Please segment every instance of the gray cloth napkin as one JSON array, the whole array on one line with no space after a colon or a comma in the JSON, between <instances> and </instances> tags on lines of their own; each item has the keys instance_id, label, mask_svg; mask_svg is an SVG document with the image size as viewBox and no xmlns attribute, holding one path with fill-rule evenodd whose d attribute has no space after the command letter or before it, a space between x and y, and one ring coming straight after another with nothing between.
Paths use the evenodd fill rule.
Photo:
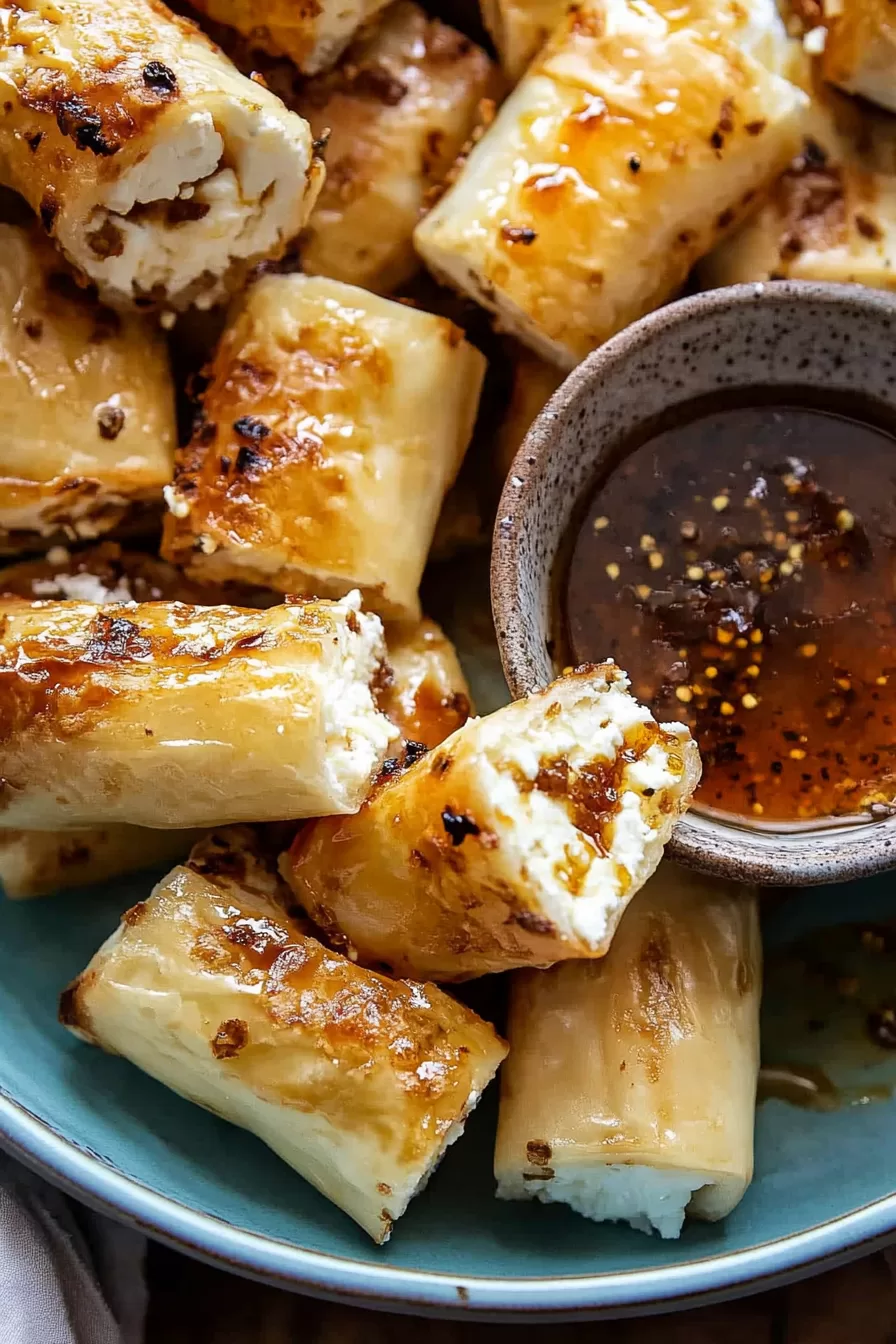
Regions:
<instances>
[{"instance_id":1,"label":"gray cloth napkin","mask_svg":"<svg viewBox=\"0 0 896 1344\"><path fill-rule=\"evenodd\" d=\"M91 1213L0 1153L0 1344L142 1344L147 1301L144 1273L145 1238Z\"/></svg>"}]
</instances>

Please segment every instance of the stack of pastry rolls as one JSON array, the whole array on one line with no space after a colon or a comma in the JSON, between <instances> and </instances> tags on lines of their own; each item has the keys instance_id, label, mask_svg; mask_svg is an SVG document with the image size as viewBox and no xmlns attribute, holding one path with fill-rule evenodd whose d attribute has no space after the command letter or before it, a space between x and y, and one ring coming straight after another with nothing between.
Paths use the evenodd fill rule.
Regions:
<instances>
[{"instance_id":1,"label":"stack of pastry rolls","mask_svg":"<svg viewBox=\"0 0 896 1344\"><path fill-rule=\"evenodd\" d=\"M493 1027L452 996L450 986L475 976L511 972L510 1046L495 1167L501 1196L566 1200L581 1212L676 1234L686 1213L722 1217L749 1181L759 971L752 897L657 870L675 823L697 788L698 749L685 726L656 723L609 661L569 672L481 719L445 632L425 617L420 590L439 512L474 436L487 359L460 325L398 295L422 264L486 308L522 342L484 468L500 477L563 370L627 322L672 294L693 261L736 226L798 149L807 95L783 75L786 38L769 0L749 14L728 1L591 0L572 15L547 6L489 4L504 76L520 81L492 124L502 86L488 54L410 2L253 6L197 0L220 45L154 0L30 0L0 13L0 71L9 99L0 125L0 183L22 197L33 218L0 226L1 371L14 410L0 479L0 550L37 553L0 573L0 875L13 897L43 895L152 864L175 867L148 885L61 1000L63 1026L258 1136L380 1243L460 1133L509 1047ZM176 394L164 333L179 311L226 304L218 339L194 383L190 432L176 445ZM147 528L163 512L161 559L145 553ZM559 1080L534 1101L532 1080L548 1071Z\"/></svg>"}]
</instances>

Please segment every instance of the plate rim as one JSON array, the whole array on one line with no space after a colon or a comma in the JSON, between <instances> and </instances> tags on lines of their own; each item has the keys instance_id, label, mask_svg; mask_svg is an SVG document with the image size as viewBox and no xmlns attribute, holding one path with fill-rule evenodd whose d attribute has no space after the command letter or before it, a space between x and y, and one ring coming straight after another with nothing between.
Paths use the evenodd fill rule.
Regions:
<instances>
[{"instance_id":1,"label":"plate rim","mask_svg":"<svg viewBox=\"0 0 896 1344\"><path fill-rule=\"evenodd\" d=\"M558 1277L469 1276L372 1263L310 1249L240 1227L153 1190L94 1152L75 1143L0 1087L0 1148L96 1210L217 1267L282 1288L375 1309L515 1323L533 1320L552 1323L679 1310L765 1290L833 1267L896 1242L896 1191L813 1227L742 1250L710 1255L683 1265Z\"/></svg>"}]
</instances>

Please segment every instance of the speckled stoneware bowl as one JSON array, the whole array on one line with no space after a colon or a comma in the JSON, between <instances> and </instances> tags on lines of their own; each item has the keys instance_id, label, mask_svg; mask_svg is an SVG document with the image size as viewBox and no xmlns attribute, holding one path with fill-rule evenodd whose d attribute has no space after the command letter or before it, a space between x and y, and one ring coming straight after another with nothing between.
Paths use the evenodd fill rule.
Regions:
<instances>
[{"instance_id":1,"label":"speckled stoneware bowl","mask_svg":"<svg viewBox=\"0 0 896 1344\"><path fill-rule=\"evenodd\" d=\"M588 357L565 381L532 426L511 468L498 512L492 562L492 601L505 674L514 695L523 695L548 681L556 670L552 660L552 580L558 550L580 500L617 451L657 415L697 397L727 389L776 386L862 394L896 412L896 298L861 287L781 282L732 287L684 299L644 318ZM896 867L896 817L859 819L790 830L731 822L694 807L678 824L668 853L701 871L764 884L808 885L847 880Z\"/></svg>"}]
</instances>

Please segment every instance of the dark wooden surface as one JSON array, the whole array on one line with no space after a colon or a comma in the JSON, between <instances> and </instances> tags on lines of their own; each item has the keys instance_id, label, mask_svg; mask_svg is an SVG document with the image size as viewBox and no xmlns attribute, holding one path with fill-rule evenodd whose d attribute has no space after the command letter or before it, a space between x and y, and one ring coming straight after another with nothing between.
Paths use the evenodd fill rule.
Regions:
<instances>
[{"instance_id":1,"label":"dark wooden surface","mask_svg":"<svg viewBox=\"0 0 896 1344\"><path fill-rule=\"evenodd\" d=\"M644 1319L558 1326L497 1326L424 1320L330 1305L258 1285L201 1265L158 1246L151 1247L149 1263L151 1302L147 1344L533 1344L676 1344L896 1344L896 1252L879 1255L790 1287L726 1305Z\"/></svg>"}]
</instances>

